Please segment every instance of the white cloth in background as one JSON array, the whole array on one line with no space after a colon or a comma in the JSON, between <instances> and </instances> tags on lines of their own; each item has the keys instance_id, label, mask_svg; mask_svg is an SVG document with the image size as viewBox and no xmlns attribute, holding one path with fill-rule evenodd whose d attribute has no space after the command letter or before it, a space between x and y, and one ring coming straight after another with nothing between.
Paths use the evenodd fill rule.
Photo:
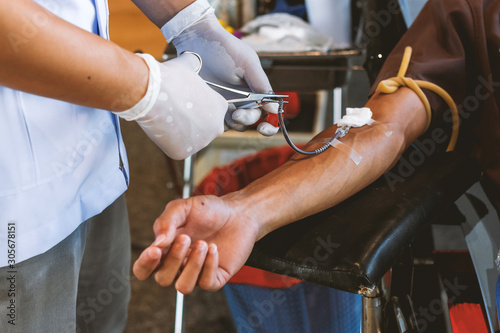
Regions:
<instances>
[{"instance_id":1,"label":"white cloth in background","mask_svg":"<svg viewBox=\"0 0 500 333\"><path fill-rule=\"evenodd\" d=\"M325 52L331 49L337 48L331 37L327 36L319 31L315 29L303 20L295 16L284 13L274 13L260 16L244 25L241 30L246 35L241 39L253 48L256 52L289 52L320 51Z\"/></svg>"}]
</instances>

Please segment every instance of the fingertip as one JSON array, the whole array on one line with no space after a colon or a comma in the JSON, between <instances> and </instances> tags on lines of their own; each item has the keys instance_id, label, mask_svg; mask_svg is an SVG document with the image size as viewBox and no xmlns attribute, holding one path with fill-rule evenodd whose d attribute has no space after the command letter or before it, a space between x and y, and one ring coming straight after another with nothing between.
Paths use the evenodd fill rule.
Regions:
<instances>
[{"instance_id":1,"label":"fingertip","mask_svg":"<svg viewBox=\"0 0 500 333\"><path fill-rule=\"evenodd\" d=\"M277 114L279 109L279 103L271 102L264 104L263 107L264 111L269 112L267 113Z\"/></svg>"},{"instance_id":2,"label":"fingertip","mask_svg":"<svg viewBox=\"0 0 500 333\"><path fill-rule=\"evenodd\" d=\"M217 282L217 278L216 278L218 266L218 250L216 244L211 243L208 248L208 252L207 256L202 272L199 282L199 285L201 289L209 291L215 291L221 288L220 287Z\"/></svg>"},{"instance_id":3,"label":"fingertip","mask_svg":"<svg viewBox=\"0 0 500 333\"><path fill-rule=\"evenodd\" d=\"M201 240L197 241L195 245L197 249L203 252L207 251L208 247L208 245L205 241Z\"/></svg>"},{"instance_id":4,"label":"fingertip","mask_svg":"<svg viewBox=\"0 0 500 333\"><path fill-rule=\"evenodd\" d=\"M194 290L194 286L189 285L185 285L183 282L177 281L175 284L175 289L179 292L184 295L186 295L190 293Z\"/></svg>"},{"instance_id":5,"label":"fingertip","mask_svg":"<svg viewBox=\"0 0 500 333\"><path fill-rule=\"evenodd\" d=\"M226 116L225 119L225 125L234 130L239 132L243 132L247 130L248 128L248 126L243 125L233 120L231 116Z\"/></svg>"},{"instance_id":6,"label":"fingertip","mask_svg":"<svg viewBox=\"0 0 500 333\"><path fill-rule=\"evenodd\" d=\"M162 252L160 248L156 247L152 246L154 247L148 247L150 248L146 249L146 253L149 259L153 260L157 260L161 258Z\"/></svg>"},{"instance_id":7,"label":"fingertip","mask_svg":"<svg viewBox=\"0 0 500 333\"><path fill-rule=\"evenodd\" d=\"M168 281L170 280L165 279L163 275L160 271L159 271L154 274L154 278L157 284L158 284L163 287L167 287L172 283Z\"/></svg>"},{"instance_id":8,"label":"fingertip","mask_svg":"<svg viewBox=\"0 0 500 333\"><path fill-rule=\"evenodd\" d=\"M259 108L251 108L249 109L237 109L232 115L232 119L236 122L243 125L252 125L258 121L260 119L262 112Z\"/></svg>"},{"instance_id":9,"label":"fingertip","mask_svg":"<svg viewBox=\"0 0 500 333\"><path fill-rule=\"evenodd\" d=\"M154 270L158 263L161 258L161 250L157 248L155 249L149 248L144 250L140 257L135 261L132 269L134 274L138 280L144 280L148 278Z\"/></svg>"},{"instance_id":10,"label":"fingertip","mask_svg":"<svg viewBox=\"0 0 500 333\"><path fill-rule=\"evenodd\" d=\"M213 243L211 243L208 248L208 253L212 255L213 255L217 254L218 248L217 250L217 245Z\"/></svg>"},{"instance_id":11,"label":"fingertip","mask_svg":"<svg viewBox=\"0 0 500 333\"><path fill-rule=\"evenodd\" d=\"M261 134L265 136L272 136L276 134L278 132L279 128L277 127L275 127L270 124L266 122L261 122L257 127L257 131Z\"/></svg>"},{"instance_id":12,"label":"fingertip","mask_svg":"<svg viewBox=\"0 0 500 333\"><path fill-rule=\"evenodd\" d=\"M182 235L177 236L176 242L177 242L183 245L187 245L190 244L191 240L191 238L189 236L185 234L180 234Z\"/></svg>"}]
</instances>

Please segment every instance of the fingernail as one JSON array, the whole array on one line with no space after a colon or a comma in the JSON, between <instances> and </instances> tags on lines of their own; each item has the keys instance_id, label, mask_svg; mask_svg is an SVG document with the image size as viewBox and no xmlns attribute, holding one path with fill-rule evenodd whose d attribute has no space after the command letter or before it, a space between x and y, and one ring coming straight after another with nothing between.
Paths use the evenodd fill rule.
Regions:
<instances>
[{"instance_id":1,"label":"fingernail","mask_svg":"<svg viewBox=\"0 0 500 333\"><path fill-rule=\"evenodd\" d=\"M153 245L156 246L160 246L160 245L166 238L166 236L162 234L161 235L157 237Z\"/></svg>"},{"instance_id":2,"label":"fingernail","mask_svg":"<svg viewBox=\"0 0 500 333\"><path fill-rule=\"evenodd\" d=\"M211 254L215 254L217 252L217 248L216 244L213 243L209 245L208 253L209 252Z\"/></svg>"},{"instance_id":3,"label":"fingernail","mask_svg":"<svg viewBox=\"0 0 500 333\"><path fill-rule=\"evenodd\" d=\"M197 245L198 249L201 251L205 251L207 248L207 244L204 242L199 242Z\"/></svg>"},{"instance_id":4,"label":"fingernail","mask_svg":"<svg viewBox=\"0 0 500 333\"><path fill-rule=\"evenodd\" d=\"M188 244L189 240L189 237L185 235L181 235L179 236L178 236L177 240L180 244L184 245Z\"/></svg>"}]
</instances>

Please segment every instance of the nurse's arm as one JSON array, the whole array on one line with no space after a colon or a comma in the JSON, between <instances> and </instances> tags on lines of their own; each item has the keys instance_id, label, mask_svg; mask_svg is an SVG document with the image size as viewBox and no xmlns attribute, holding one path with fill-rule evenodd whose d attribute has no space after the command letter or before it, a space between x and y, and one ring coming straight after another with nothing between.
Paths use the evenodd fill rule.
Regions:
<instances>
[{"instance_id":1,"label":"nurse's arm","mask_svg":"<svg viewBox=\"0 0 500 333\"><path fill-rule=\"evenodd\" d=\"M80 105L115 111L125 110L136 104L145 95L148 79L148 67L141 58L96 35L81 29L56 16L31 0L0 0L0 85L34 94L57 99Z\"/></svg>"},{"instance_id":2,"label":"nurse's arm","mask_svg":"<svg viewBox=\"0 0 500 333\"><path fill-rule=\"evenodd\" d=\"M160 28L171 19L180 11L195 1L196 0L132 0L133 3L156 25Z\"/></svg>"},{"instance_id":3,"label":"nurse's arm","mask_svg":"<svg viewBox=\"0 0 500 333\"><path fill-rule=\"evenodd\" d=\"M212 196L198 196L169 203L163 213L156 221L154 227L157 243L146 249L134 265L134 273L140 279L144 279L154 272L158 284L168 285L176 281L176 289L187 294L197 285L208 290L216 290L224 285L244 264L255 242L275 229L336 205L365 187L379 177L394 164L404 151L424 130L426 123L426 115L423 105L415 93L407 88L403 88L389 95L375 94L366 105L373 110L374 124L351 130L341 141L359 154L363 159L356 165L349 155L335 148L330 148L318 155L311 157L296 155L287 163L242 189L219 198ZM321 133L309 143L307 150L319 148L324 144L324 140L332 137L337 129L333 126ZM207 246L214 243L218 249ZM177 277L180 268L183 272Z\"/></svg>"}]
</instances>

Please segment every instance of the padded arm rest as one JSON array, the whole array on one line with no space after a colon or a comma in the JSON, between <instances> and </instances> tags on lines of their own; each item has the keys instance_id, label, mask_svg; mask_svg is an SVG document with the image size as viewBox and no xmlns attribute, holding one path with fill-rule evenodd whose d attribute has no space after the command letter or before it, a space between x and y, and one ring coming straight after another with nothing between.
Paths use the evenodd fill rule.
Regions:
<instances>
[{"instance_id":1,"label":"padded arm rest","mask_svg":"<svg viewBox=\"0 0 500 333\"><path fill-rule=\"evenodd\" d=\"M247 265L311 282L354 293L363 293L372 289L396 261L404 247L409 244L417 233L444 209L452 204L473 184L480 179L481 172L479 166L475 160L461 153L445 153L429 158L408 177L391 187L384 176L357 194L337 206L274 231L256 243ZM398 174L396 165L392 174Z\"/></svg>"}]
</instances>

